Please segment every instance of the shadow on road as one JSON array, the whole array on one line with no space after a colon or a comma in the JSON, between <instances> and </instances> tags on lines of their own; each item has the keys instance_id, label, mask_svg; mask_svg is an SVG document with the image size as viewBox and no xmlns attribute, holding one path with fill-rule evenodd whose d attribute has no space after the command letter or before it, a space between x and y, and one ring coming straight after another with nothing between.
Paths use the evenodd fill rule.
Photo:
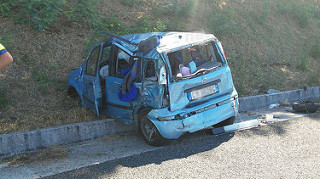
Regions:
<instances>
[{"instance_id":1,"label":"shadow on road","mask_svg":"<svg viewBox=\"0 0 320 179\"><path fill-rule=\"evenodd\" d=\"M236 132L236 135L247 137L251 137L255 135L266 136L273 134L282 135L284 135L287 131L286 132L286 127L293 121L289 120L288 121L280 122L275 123L266 125L265 126L261 126L247 130Z\"/></svg>"},{"instance_id":2,"label":"shadow on road","mask_svg":"<svg viewBox=\"0 0 320 179\"><path fill-rule=\"evenodd\" d=\"M163 162L175 159L179 159L186 158L192 155L208 151L213 149L217 147L223 143L228 141L235 135L231 134L225 134L217 136L208 136L196 137L196 140L188 140L188 136L184 136L183 141L177 142L174 144L156 150L143 153L123 158L110 161L100 164L79 169L63 173L48 177L46 178L98 178L104 175L112 175L119 166L128 167L132 168L137 167L144 166L150 164L155 164L159 165Z\"/></svg>"},{"instance_id":3,"label":"shadow on road","mask_svg":"<svg viewBox=\"0 0 320 179\"><path fill-rule=\"evenodd\" d=\"M210 134L205 131L198 132L197 134L189 134L182 137L182 140L173 142L171 145L167 146L151 151L126 157L109 161L99 164L67 172L49 177L50 178L95 178L113 176L119 168L123 167L134 168L144 166L151 164L161 165L164 162L176 159L181 159L186 158L193 155L202 153L214 149L233 138L233 136L238 136L242 137L249 138L257 136L266 136L277 135L282 136L287 134L290 130L289 126L290 126L298 120L302 120L305 118L299 118L295 120L289 120L261 126L247 130L235 132L236 133L222 134L217 136L207 135ZM307 117L316 120L320 120L320 113L314 113L316 114L311 114ZM141 143L145 142L141 138Z\"/></svg>"},{"instance_id":4,"label":"shadow on road","mask_svg":"<svg viewBox=\"0 0 320 179\"><path fill-rule=\"evenodd\" d=\"M308 117L314 120L320 121L320 111L317 112L309 115Z\"/></svg>"}]
</instances>

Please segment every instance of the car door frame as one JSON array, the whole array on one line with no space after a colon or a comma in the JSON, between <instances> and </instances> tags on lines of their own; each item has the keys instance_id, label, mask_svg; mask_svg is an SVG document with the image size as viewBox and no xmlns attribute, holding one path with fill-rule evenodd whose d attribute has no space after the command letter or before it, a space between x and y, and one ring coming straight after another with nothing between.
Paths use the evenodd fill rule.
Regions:
<instances>
[{"instance_id":1,"label":"car door frame","mask_svg":"<svg viewBox=\"0 0 320 179\"><path fill-rule=\"evenodd\" d=\"M101 105L102 99L101 89L99 71L99 64L101 57L103 47L103 43L96 45L88 56L85 62L84 67L82 78L82 87L83 91L82 95L83 101L83 105L93 111L99 116L100 112L99 111ZM95 70L94 74L87 74L87 69L88 61L93 54L94 52L99 47L99 51L96 62Z\"/></svg>"},{"instance_id":2,"label":"car door frame","mask_svg":"<svg viewBox=\"0 0 320 179\"><path fill-rule=\"evenodd\" d=\"M119 49L126 53L130 56L130 58L134 57L133 53L127 50L121 45L117 43L113 43L112 46L112 52L110 64L110 74L106 79L106 97L107 113L111 116L120 120L125 123L129 124L133 122L132 114L133 110L133 108L131 104L131 102L122 102L118 99L118 95L117 91L120 91L120 87L122 83L123 79L118 76L117 72L118 64L117 66L118 55Z\"/></svg>"}]
</instances>

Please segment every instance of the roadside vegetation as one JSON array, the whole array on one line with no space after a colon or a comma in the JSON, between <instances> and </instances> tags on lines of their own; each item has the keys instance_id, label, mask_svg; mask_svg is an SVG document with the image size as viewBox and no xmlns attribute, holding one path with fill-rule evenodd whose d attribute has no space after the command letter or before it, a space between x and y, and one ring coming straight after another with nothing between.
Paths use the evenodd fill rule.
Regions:
<instances>
[{"instance_id":1,"label":"roadside vegetation","mask_svg":"<svg viewBox=\"0 0 320 179\"><path fill-rule=\"evenodd\" d=\"M67 74L74 68L80 65L88 53L88 48L97 42L103 41L106 37L99 32L108 31L119 35L123 34L170 30L189 30L203 28L205 32L215 34L221 41L225 49L234 78L234 82L240 96L252 95L254 89L265 90L272 88L282 90L287 90L301 88L305 85L312 86L320 85L320 2L316 1L285 0L275 1L264 0L260 1L250 0L242 1L220 0L169 0L157 1L135 0L0 0L0 41L13 55L15 62L7 68L0 72L0 134L84 121L102 119L107 116L98 117L89 111L80 107L79 102L68 97L66 91L66 82Z\"/></svg>"}]
</instances>

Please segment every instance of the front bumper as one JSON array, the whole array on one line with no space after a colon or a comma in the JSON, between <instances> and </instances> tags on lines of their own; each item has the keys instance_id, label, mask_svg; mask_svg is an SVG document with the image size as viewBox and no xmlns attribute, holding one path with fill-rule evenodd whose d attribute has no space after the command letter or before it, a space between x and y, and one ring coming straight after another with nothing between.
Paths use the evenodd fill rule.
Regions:
<instances>
[{"instance_id":1,"label":"front bumper","mask_svg":"<svg viewBox=\"0 0 320 179\"><path fill-rule=\"evenodd\" d=\"M165 138L170 139L176 139L180 137L183 133L188 132L192 133L212 126L231 117L235 116L238 111L239 105L238 100L235 95L229 94L231 95L226 95L217 99L208 101L208 102L193 107L187 108L173 112L170 112L167 108L161 109L156 109L149 111L148 118L152 121L159 131L161 135ZM184 116L180 119L176 119L168 121L163 121L157 120L160 118L173 115L176 116Z\"/></svg>"}]
</instances>

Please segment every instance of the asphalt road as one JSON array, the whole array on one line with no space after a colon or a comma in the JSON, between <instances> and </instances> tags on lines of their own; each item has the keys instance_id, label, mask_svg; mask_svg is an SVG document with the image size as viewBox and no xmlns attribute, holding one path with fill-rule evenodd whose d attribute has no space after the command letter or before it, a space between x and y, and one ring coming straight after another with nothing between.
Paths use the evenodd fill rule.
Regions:
<instances>
[{"instance_id":1,"label":"asphalt road","mask_svg":"<svg viewBox=\"0 0 320 179\"><path fill-rule=\"evenodd\" d=\"M225 134L217 136L205 135L194 137L184 137L183 141L164 147L154 150L122 158L109 161L99 164L51 176L46 178L150 178L320 178L320 113L310 115L310 116L272 124L230 134Z\"/></svg>"}]
</instances>

